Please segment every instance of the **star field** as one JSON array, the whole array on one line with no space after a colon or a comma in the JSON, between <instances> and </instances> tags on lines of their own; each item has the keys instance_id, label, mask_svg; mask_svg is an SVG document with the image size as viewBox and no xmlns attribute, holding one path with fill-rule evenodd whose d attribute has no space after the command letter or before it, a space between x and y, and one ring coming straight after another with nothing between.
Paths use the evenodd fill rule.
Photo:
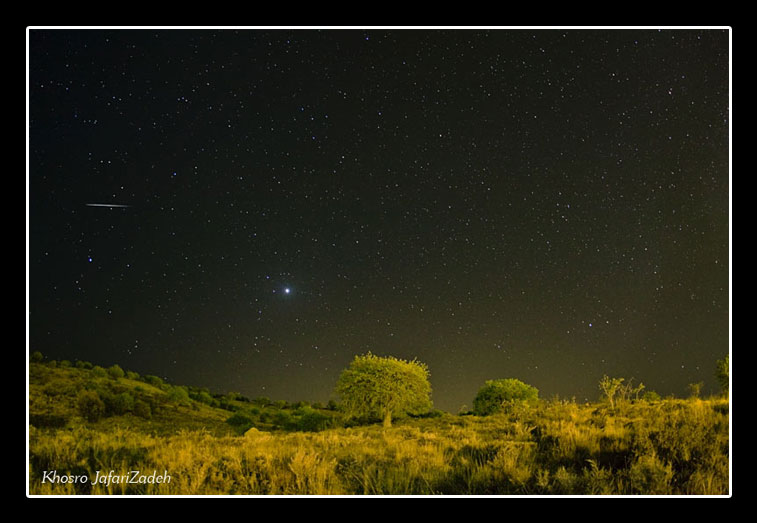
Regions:
<instances>
[{"instance_id":1,"label":"star field","mask_svg":"<svg viewBox=\"0 0 757 523\"><path fill-rule=\"evenodd\" d=\"M687 383L705 381L705 391L715 392L714 364L729 351L729 34L727 30L380 30L33 30L29 30L29 347L53 358L81 359L165 377L172 382L277 399L328 401L340 373L356 355L367 351L428 363L435 406L453 412L471 401L485 380L513 376L537 387L542 395L596 399L602 374L634 378L658 393L684 395Z\"/></svg>"}]
</instances>

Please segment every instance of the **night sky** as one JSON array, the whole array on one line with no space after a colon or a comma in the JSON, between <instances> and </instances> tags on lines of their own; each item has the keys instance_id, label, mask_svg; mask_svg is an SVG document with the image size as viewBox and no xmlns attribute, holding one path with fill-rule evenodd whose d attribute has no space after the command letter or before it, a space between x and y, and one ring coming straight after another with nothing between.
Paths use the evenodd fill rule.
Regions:
<instances>
[{"instance_id":1,"label":"night sky","mask_svg":"<svg viewBox=\"0 0 757 523\"><path fill-rule=\"evenodd\" d=\"M56 359L85 360L167 378L170 382L275 399L329 401L340 373L356 355L367 352L423 361L429 367L435 407L453 412L471 401L486 379L516 377L538 388L541 396L598 400L601 375L631 377L663 395L686 396L688 383L705 381L704 393L716 393L715 362L729 353L729 34L727 30L415 29L263 29L231 30L29 30L28 253L28 349Z\"/></svg>"}]
</instances>

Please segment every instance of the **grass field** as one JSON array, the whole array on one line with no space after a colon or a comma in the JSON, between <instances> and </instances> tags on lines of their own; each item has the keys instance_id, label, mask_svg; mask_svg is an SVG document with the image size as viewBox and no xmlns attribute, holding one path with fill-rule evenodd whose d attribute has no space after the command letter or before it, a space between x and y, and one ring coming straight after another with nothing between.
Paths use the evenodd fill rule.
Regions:
<instances>
[{"instance_id":1,"label":"grass field","mask_svg":"<svg viewBox=\"0 0 757 523\"><path fill-rule=\"evenodd\" d=\"M30 364L29 491L30 495L102 494L169 495L697 495L729 495L729 401L720 398L621 402L612 407L605 403L581 404L569 401L541 401L532 405L516 405L504 413L487 416L458 415L436 412L427 417L398 419L390 429L378 423L348 424L336 409L314 405L250 400L236 396L215 396L190 388L178 388L142 378L64 365ZM107 475L118 477L139 470L134 482L116 481ZM99 416L89 415L88 407L101 408L91 393L100 395L102 406ZM171 480L155 482L156 474Z\"/></svg>"}]
</instances>

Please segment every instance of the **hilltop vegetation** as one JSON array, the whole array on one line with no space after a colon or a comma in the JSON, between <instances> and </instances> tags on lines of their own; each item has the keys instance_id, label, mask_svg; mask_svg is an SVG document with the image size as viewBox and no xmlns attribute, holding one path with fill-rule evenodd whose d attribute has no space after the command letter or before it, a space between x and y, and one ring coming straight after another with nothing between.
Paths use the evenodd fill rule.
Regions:
<instances>
[{"instance_id":1,"label":"hilltop vegetation","mask_svg":"<svg viewBox=\"0 0 757 523\"><path fill-rule=\"evenodd\" d=\"M75 366L65 362L52 362L45 364L33 362L30 366L30 425L40 429L57 428L72 428L83 425L98 430L122 428L160 436L174 434L180 430L204 430L215 436L240 435L253 426L263 430L322 430L340 423L342 418L333 402L325 408L316 403L276 401L265 398L249 399L237 393L213 394L205 388L169 384L157 376L141 376L132 372L125 372L116 365L106 369L88 364Z\"/></svg>"},{"instance_id":2,"label":"hilltop vegetation","mask_svg":"<svg viewBox=\"0 0 757 523\"><path fill-rule=\"evenodd\" d=\"M527 401L508 401L492 415L453 415L432 410L422 415L395 417L393 427L383 427L381 415L347 418L337 404L290 403L262 398L250 399L234 393L216 394L204 389L167 384L159 378L84 364L33 361L30 365L30 494L613 494L729 494L728 398L647 400L637 394L614 395L612 399L593 404L535 399L534 392L511 381L504 384L528 391ZM43 472L54 470L60 475L85 475L93 479L98 471L124 473L131 470L167 472L172 481L159 484L108 484L42 482Z\"/></svg>"}]
</instances>

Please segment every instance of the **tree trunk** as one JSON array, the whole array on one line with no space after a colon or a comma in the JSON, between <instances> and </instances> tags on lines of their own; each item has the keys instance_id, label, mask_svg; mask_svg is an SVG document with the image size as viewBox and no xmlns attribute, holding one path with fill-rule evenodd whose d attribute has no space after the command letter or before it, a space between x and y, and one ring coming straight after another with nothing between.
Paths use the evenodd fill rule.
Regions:
<instances>
[{"instance_id":1,"label":"tree trunk","mask_svg":"<svg viewBox=\"0 0 757 523\"><path fill-rule=\"evenodd\" d=\"M387 410L384 417L383 424L384 428L388 428L391 427L391 411Z\"/></svg>"}]
</instances>

